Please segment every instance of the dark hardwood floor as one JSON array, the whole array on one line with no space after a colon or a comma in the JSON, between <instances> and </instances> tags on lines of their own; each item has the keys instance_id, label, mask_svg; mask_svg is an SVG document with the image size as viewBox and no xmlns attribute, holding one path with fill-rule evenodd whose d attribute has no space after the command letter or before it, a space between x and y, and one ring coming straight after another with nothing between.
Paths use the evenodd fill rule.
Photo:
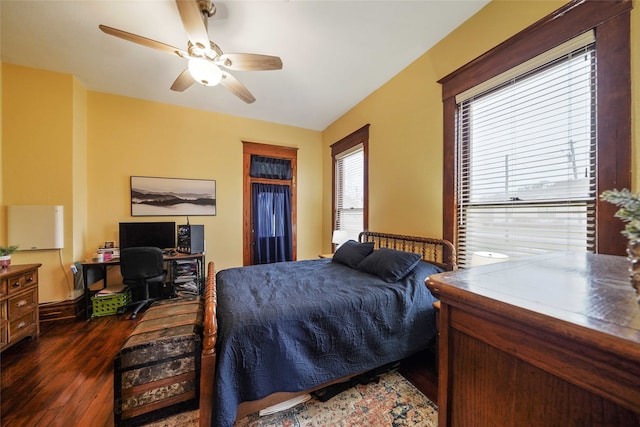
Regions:
<instances>
[{"instance_id":1,"label":"dark hardwood floor","mask_svg":"<svg viewBox=\"0 0 640 427\"><path fill-rule=\"evenodd\" d=\"M1 427L26 426L113 426L113 360L120 347L133 328L134 322L127 320L127 314L118 316L105 316L88 321L42 323L40 337L35 340L24 340L1 353Z\"/></svg>"},{"instance_id":2,"label":"dark hardwood floor","mask_svg":"<svg viewBox=\"0 0 640 427\"><path fill-rule=\"evenodd\" d=\"M0 354L1 361L0 422L1 427L71 426L113 427L113 359L135 323L125 314L97 318L87 321L42 323L40 337L35 340L24 340ZM399 371L429 398L436 402L437 380L433 355L427 351L406 360Z\"/></svg>"}]
</instances>

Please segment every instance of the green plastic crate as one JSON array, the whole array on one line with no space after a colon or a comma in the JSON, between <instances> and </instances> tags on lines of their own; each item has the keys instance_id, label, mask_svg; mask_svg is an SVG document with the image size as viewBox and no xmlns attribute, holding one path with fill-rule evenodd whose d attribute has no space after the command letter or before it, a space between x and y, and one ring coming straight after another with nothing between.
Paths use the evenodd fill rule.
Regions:
<instances>
[{"instance_id":1,"label":"green plastic crate","mask_svg":"<svg viewBox=\"0 0 640 427\"><path fill-rule=\"evenodd\" d=\"M98 317L116 314L119 308L128 304L131 300L131 291L128 287L123 291L112 295L96 296L91 297L93 310L92 313L92 317Z\"/></svg>"}]
</instances>

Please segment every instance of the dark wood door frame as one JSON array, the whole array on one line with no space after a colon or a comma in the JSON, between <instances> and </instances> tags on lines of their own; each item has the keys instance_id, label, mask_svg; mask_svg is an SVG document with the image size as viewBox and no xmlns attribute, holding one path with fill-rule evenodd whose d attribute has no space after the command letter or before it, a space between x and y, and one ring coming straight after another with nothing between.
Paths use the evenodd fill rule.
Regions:
<instances>
[{"instance_id":1,"label":"dark wood door frame","mask_svg":"<svg viewBox=\"0 0 640 427\"><path fill-rule=\"evenodd\" d=\"M297 260L297 148L280 146L243 141L243 147L243 265L251 265L253 258L253 230L251 210L251 187L252 183L263 183L283 185L289 185L291 189L291 205L293 260ZM251 154L274 158L286 159L291 161L292 173L292 180L281 180L253 178L250 176Z\"/></svg>"}]
</instances>

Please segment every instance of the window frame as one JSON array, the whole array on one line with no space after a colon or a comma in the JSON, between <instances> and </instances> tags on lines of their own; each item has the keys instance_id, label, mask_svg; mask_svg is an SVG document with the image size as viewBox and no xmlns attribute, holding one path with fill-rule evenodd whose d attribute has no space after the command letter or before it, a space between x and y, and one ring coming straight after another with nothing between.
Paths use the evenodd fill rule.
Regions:
<instances>
[{"instance_id":1,"label":"window frame","mask_svg":"<svg viewBox=\"0 0 640 427\"><path fill-rule=\"evenodd\" d=\"M498 77L470 89L457 97L458 142L460 173L457 177L457 214L458 264L466 267L473 265L475 251L486 251L507 254L512 260L554 250L595 250L596 157L595 106L596 47L594 31L588 32ZM554 186L567 178L569 164L554 156L549 150L558 150L563 137L574 141L574 176L580 168L580 178L573 176L574 181L567 181L570 192L554 190ZM531 177L530 162L535 162L536 179ZM543 181L548 185L544 191L534 188ZM543 132L548 138L538 139L537 132ZM571 121L581 126L563 127ZM511 136L522 143L507 142ZM579 194L575 192L577 182L581 182Z\"/></svg>"},{"instance_id":2,"label":"window frame","mask_svg":"<svg viewBox=\"0 0 640 427\"><path fill-rule=\"evenodd\" d=\"M364 191L363 198L363 231L368 231L368 174L369 130L370 124L367 124L331 145L332 167L332 230L336 230L336 161L336 157L360 144L363 144L363 187Z\"/></svg>"},{"instance_id":3,"label":"window frame","mask_svg":"<svg viewBox=\"0 0 640 427\"><path fill-rule=\"evenodd\" d=\"M456 135L456 95L553 48L558 45L593 28L596 36L597 86L597 113L596 122L598 137L596 150L598 154L597 195L608 189L631 187L631 97L630 38L630 12L632 5L631 0L619 0L606 2L573 0L566 5L438 81L442 86L443 118L443 237L457 245L456 196L456 178L458 173ZM617 207L598 198L596 202L596 253L625 255L626 239L620 232L623 228L623 223L614 217Z\"/></svg>"}]
</instances>

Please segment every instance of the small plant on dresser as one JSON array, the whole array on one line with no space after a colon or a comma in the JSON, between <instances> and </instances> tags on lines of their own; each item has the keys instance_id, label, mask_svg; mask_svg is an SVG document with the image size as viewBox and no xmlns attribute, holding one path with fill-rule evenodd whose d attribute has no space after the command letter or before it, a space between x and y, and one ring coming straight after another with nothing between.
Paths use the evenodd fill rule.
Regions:
<instances>
[{"instance_id":1,"label":"small plant on dresser","mask_svg":"<svg viewBox=\"0 0 640 427\"><path fill-rule=\"evenodd\" d=\"M17 251L18 247L17 245L11 245L9 246L0 246L0 268L4 268L8 267L11 263L11 254L12 254Z\"/></svg>"}]
</instances>

